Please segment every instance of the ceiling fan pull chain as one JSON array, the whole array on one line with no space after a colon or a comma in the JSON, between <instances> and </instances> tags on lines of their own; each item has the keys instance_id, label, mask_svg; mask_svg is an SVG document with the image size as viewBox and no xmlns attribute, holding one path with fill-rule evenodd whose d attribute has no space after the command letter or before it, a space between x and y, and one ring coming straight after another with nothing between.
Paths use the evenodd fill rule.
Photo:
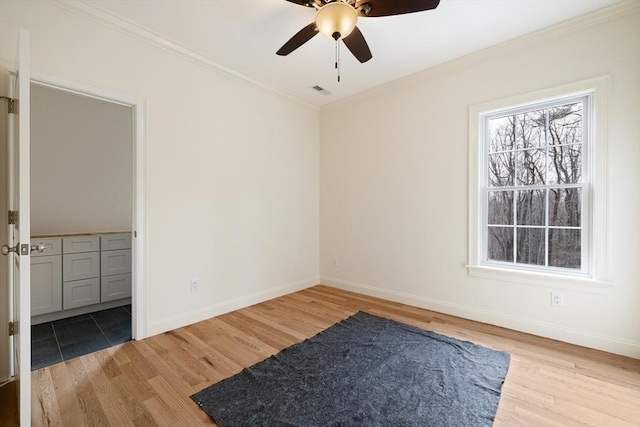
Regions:
<instances>
[{"instance_id":1,"label":"ceiling fan pull chain","mask_svg":"<svg viewBox=\"0 0 640 427\"><path fill-rule=\"evenodd\" d=\"M337 71L337 81L340 82L340 56L339 39L336 38L336 58L335 67Z\"/></svg>"}]
</instances>

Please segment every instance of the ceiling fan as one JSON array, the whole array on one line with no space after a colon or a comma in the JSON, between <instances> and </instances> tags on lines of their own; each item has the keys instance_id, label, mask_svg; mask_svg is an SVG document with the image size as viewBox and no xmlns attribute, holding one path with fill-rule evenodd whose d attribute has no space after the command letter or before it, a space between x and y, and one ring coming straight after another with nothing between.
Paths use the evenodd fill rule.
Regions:
<instances>
[{"instance_id":1,"label":"ceiling fan","mask_svg":"<svg viewBox=\"0 0 640 427\"><path fill-rule=\"evenodd\" d=\"M292 3L316 9L316 19L297 33L276 52L279 56L286 56L301 46L319 33L334 39L336 43L341 39L354 56L362 63L371 59L372 55L368 45L361 32L356 25L358 17L378 17L396 15L418 12L435 9L441 0L285 0Z\"/></svg>"}]
</instances>

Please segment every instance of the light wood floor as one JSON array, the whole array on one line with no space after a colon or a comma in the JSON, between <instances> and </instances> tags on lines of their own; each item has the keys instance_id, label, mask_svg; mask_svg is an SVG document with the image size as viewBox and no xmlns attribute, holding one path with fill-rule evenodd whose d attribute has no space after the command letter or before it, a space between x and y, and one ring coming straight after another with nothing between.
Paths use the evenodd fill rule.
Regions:
<instances>
[{"instance_id":1,"label":"light wood floor","mask_svg":"<svg viewBox=\"0 0 640 427\"><path fill-rule=\"evenodd\" d=\"M495 422L495 426L542 426L581 425L615 427L640 426L640 361L558 342L479 323L321 286L312 288L140 341L127 343L32 372L32 413L34 426L134 425L191 426L214 424L188 396L273 354L292 344L303 340L360 310L511 353L512 358Z\"/></svg>"}]
</instances>

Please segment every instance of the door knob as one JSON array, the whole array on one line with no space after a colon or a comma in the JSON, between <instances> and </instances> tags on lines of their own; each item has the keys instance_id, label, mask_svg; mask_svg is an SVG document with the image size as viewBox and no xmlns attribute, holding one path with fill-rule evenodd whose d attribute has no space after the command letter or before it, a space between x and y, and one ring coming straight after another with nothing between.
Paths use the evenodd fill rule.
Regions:
<instances>
[{"instance_id":1,"label":"door knob","mask_svg":"<svg viewBox=\"0 0 640 427\"><path fill-rule=\"evenodd\" d=\"M19 242L15 247L11 247L7 245L3 245L1 249L2 256L3 255L7 255L11 252L13 252L18 253L19 247Z\"/></svg>"},{"instance_id":2,"label":"door knob","mask_svg":"<svg viewBox=\"0 0 640 427\"><path fill-rule=\"evenodd\" d=\"M45 246L43 243L40 243L36 244L32 244L30 248L32 252L37 250L40 253L44 252L45 248Z\"/></svg>"}]
</instances>

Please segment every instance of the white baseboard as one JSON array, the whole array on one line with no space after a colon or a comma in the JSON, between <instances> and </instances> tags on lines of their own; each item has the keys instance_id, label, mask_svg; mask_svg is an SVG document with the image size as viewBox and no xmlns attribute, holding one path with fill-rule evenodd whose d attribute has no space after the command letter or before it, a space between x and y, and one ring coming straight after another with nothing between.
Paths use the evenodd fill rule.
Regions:
<instances>
[{"instance_id":1,"label":"white baseboard","mask_svg":"<svg viewBox=\"0 0 640 427\"><path fill-rule=\"evenodd\" d=\"M562 327L544 322L509 315L428 298L401 292L394 291L329 277L321 277L319 282L325 285L387 300L422 308L467 319L485 323L560 341L630 357L640 359L640 343L592 333L585 331Z\"/></svg>"},{"instance_id":2,"label":"white baseboard","mask_svg":"<svg viewBox=\"0 0 640 427\"><path fill-rule=\"evenodd\" d=\"M202 308L197 309L189 312L163 318L149 323L147 329L147 337L182 327L233 311L304 289L319 284L319 277L314 277L301 281L292 283L279 287L224 301Z\"/></svg>"}]
</instances>

